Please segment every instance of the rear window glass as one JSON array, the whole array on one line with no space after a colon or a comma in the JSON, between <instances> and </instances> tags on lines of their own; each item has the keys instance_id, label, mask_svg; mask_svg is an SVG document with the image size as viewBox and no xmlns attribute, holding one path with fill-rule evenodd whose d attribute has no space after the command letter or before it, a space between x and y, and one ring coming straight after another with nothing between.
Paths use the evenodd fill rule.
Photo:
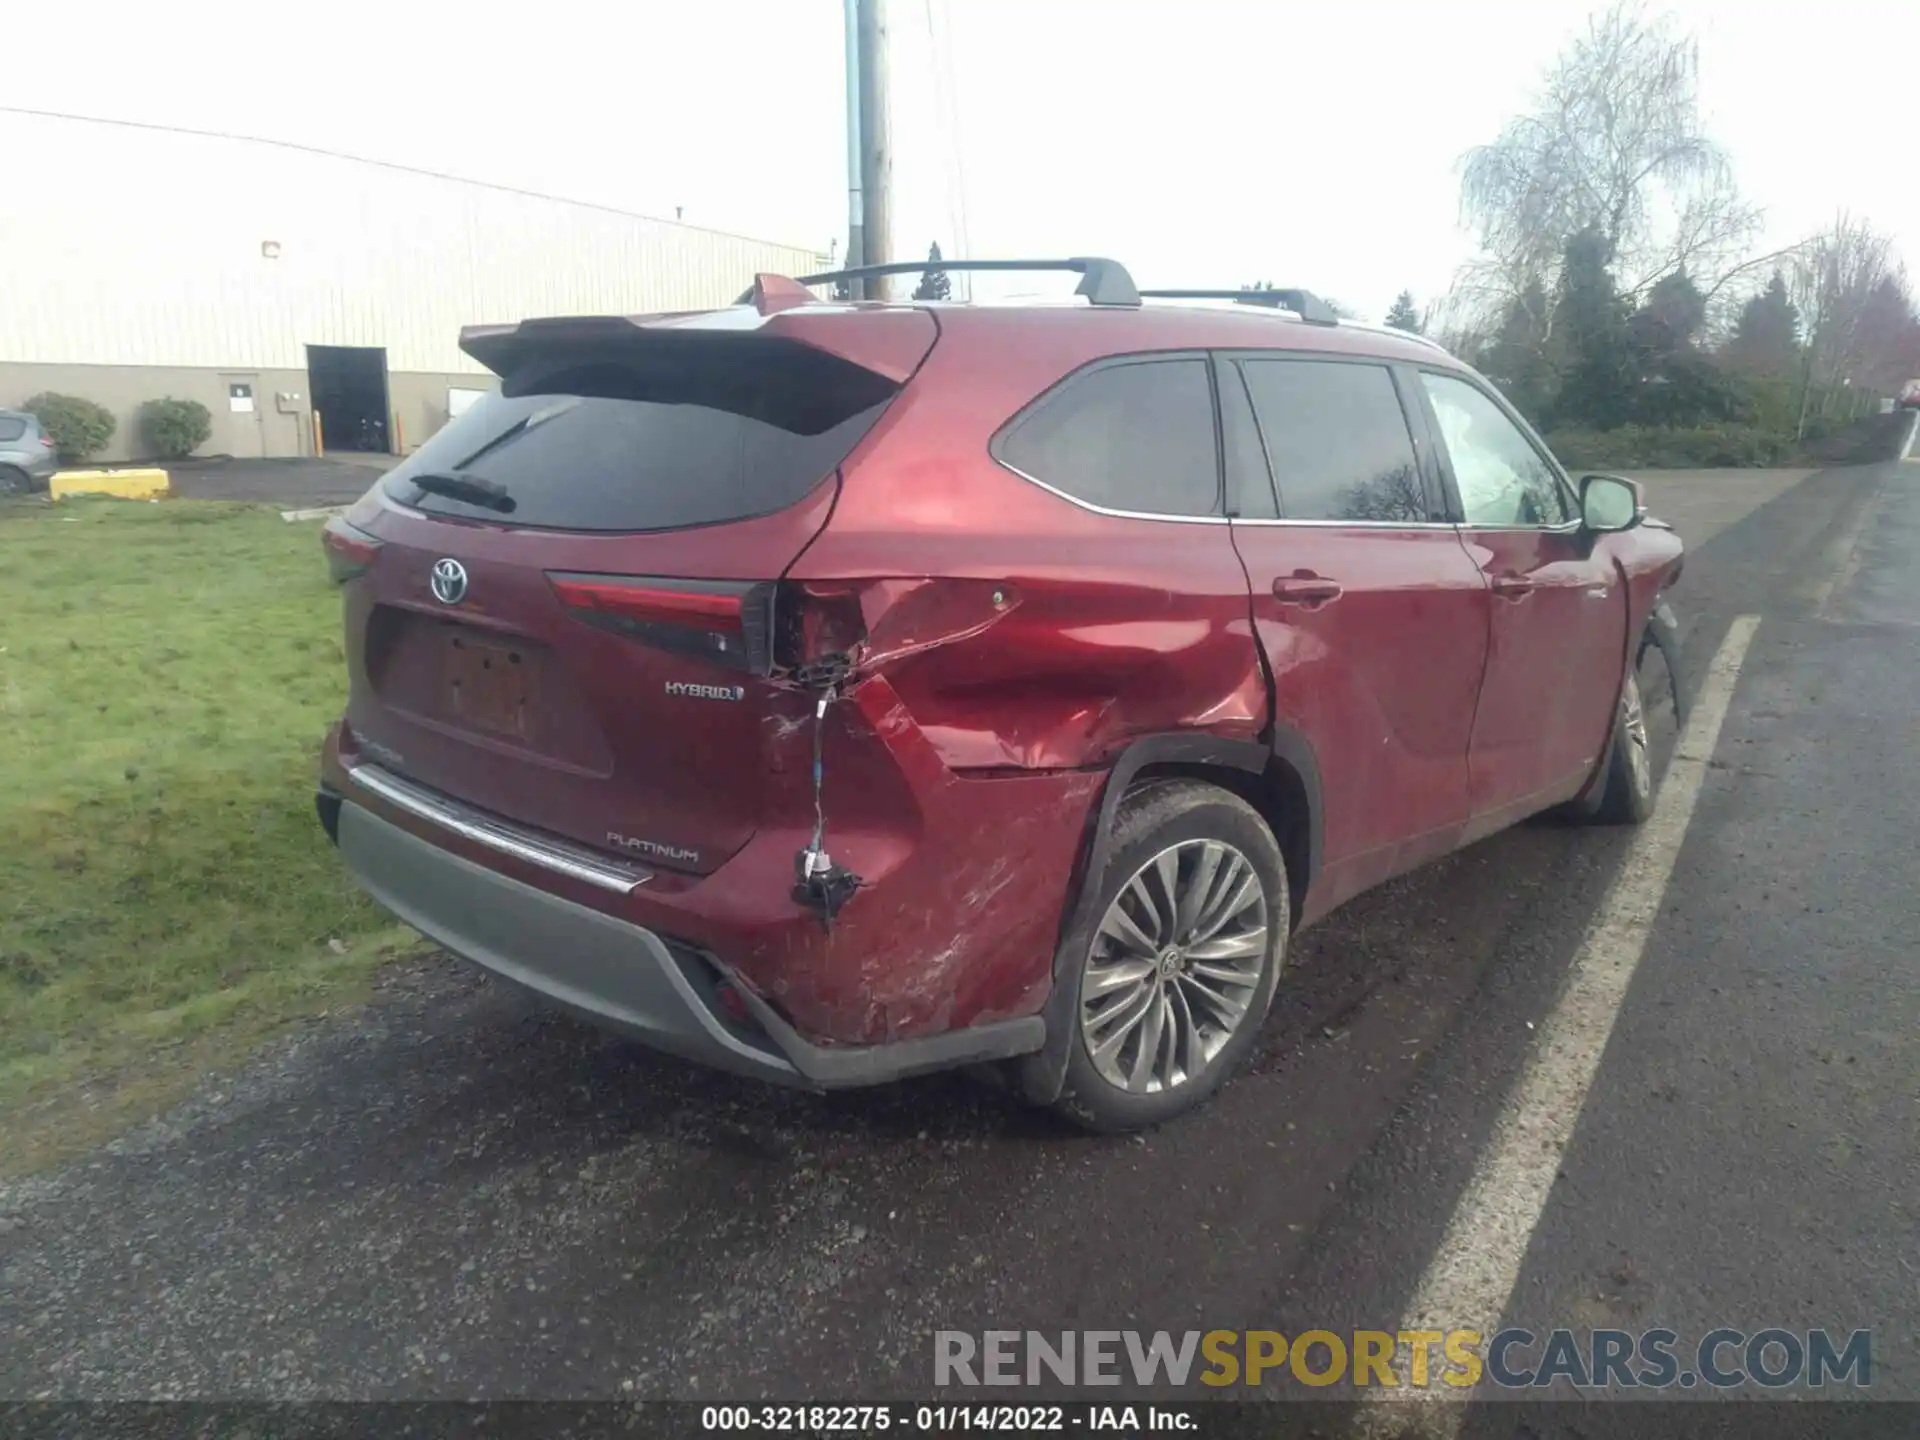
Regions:
<instances>
[{"instance_id":1,"label":"rear window glass","mask_svg":"<svg viewBox=\"0 0 1920 1440\"><path fill-rule=\"evenodd\" d=\"M22 418L0 416L0 441L18 440L26 434L26 423Z\"/></svg>"},{"instance_id":2,"label":"rear window glass","mask_svg":"<svg viewBox=\"0 0 1920 1440\"><path fill-rule=\"evenodd\" d=\"M1269 459L1282 515L1291 519L1414 524L1429 520L1429 509L1408 425L1388 369L1374 364L1286 360L1242 362L1242 367Z\"/></svg>"},{"instance_id":3,"label":"rear window glass","mask_svg":"<svg viewBox=\"0 0 1920 1440\"><path fill-rule=\"evenodd\" d=\"M1070 379L1046 397L1001 438L994 452L1007 464L1050 487L1102 508L1142 514L1203 515L1219 513L1219 467L1208 364L1198 357L1105 366Z\"/></svg>"},{"instance_id":4,"label":"rear window glass","mask_svg":"<svg viewBox=\"0 0 1920 1440\"><path fill-rule=\"evenodd\" d=\"M802 498L835 469L877 420L898 387L883 377L806 346L741 344L729 355L710 345L695 353L589 357L508 375L500 391L477 399L385 479L391 498L422 510L535 528L586 531L650 531L735 521L780 510ZM490 505L456 493L467 481L499 499Z\"/></svg>"}]
</instances>

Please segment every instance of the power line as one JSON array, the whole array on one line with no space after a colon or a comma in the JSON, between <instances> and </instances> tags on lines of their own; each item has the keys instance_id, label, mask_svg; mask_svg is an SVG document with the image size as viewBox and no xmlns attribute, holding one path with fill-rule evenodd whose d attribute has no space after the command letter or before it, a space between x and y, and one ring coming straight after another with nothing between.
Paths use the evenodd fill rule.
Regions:
<instances>
[{"instance_id":1,"label":"power line","mask_svg":"<svg viewBox=\"0 0 1920 1440\"><path fill-rule=\"evenodd\" d=\"M578 207L631 219L639 219L739 240L797 250L810 248L642 213L600 203L350 153L295 141L162 123L86 115L12 105L0 104L0 113L265 146L302 153L539 200Z\"/></svg>"},{"instance_id":2,"label":"power line","mask_svg":"<svg viewBox=\"0 0 1920 1440\"><path fill-rule=\"evenodd\" d=\"M956 258L971 258L971 250L966 211L966 189L956 88L952 66L950 41L943 39L936 26L933 0L922 0L928 33L930 59L934 72L936 122L947 144L947 216L956 247ZM964 298L971 300L971 276L963 275Z\"/></svg>"}]
</instances>

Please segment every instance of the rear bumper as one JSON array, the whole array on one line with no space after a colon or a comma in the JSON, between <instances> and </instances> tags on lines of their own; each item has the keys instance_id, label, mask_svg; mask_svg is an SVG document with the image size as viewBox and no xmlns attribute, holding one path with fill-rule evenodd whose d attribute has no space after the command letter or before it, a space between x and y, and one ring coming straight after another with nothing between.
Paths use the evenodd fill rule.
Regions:
<instances>
[{"instance_id":1,"label":"rear bumper","mask_svg":"<svg viewBox=\"0 0 1920 1440\"><path fill-rule=\"evenodd\" d=\"M991 1029L1042 1013L1050 989L1061 924L1107 772L1075 769L969 778L949 771L882 677L871 677L847 693L826 746L830 782L828 840L834 861L862 879L858 890L830 924L794 897L796 859L816 821L804 780L790 767L769 782L794 804L769 804L748 843L706 874L650 863L476 806L459 797L460 777L425 773L401 751L363 738L350 722L335 726L321 750L320 786L436 848L720 962L743 990L743 1004L759 998L804 1040L831 1055Z\"/></svg>"},{"instance_id":2,"label":"rear bumper","mask_svg":"<svg viewBox=\"0 0 1920 1440\"><path fill-rule=\"evenodd\" d=\"M324 788L316 798L320 819L360 884L384 907L455 954L576 1013L682 1059L776 1083L823 1089L875 1084L921 1073L1030 1053L1045 1041L1045 1024L1037 1014L893 1043L858 1046L818 1046L805 1039L713 957L666 939L636 924L516 880L404 830L353 801ZM735 1021L719 1007L721 986L730 985L758 1023Z\"/></svg>"}]
</instances>

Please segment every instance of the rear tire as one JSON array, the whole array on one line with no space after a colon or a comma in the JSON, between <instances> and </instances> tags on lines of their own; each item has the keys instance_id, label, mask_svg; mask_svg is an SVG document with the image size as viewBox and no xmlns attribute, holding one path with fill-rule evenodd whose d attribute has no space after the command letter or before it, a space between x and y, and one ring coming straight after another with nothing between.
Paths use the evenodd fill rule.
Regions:
<instances>
[{"instance_id":1,"label":"rear tire","mask_svg":"<svg viewBox=\"0 0 1920 1440\"><path fill-rule=\"evenodd\" d=\"M33 490L32 482L26 472L9 465L0 465L0 496L23 496L31 494Z\"/></svg>"},{"instance_id":2,"label":"rear tire","mask_svg":"<svg viewBox=\"0 0 1920 1440\"><path fill-rule=\"evenodd\" d=\"M1086 1129L1113 1134L1152 1126L1195 1108L1212 1095L1244 1061L1254 1045L1276 989L1290 924L1290 899L1282 856L1268 823L1246 802L1222 788L1187 780L1147 783L1121 802L1105 863L1086 882L1095 892L1088 919L1067 938L1059 974L1076 990L1065 1086L1054 1107Z\"/></svg>"}]
</instances>

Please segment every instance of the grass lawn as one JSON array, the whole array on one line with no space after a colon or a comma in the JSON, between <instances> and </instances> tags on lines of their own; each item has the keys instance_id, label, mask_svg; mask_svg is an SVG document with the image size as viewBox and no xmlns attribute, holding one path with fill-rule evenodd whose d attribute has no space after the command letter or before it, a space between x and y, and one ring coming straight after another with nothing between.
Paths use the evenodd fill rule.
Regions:
<instances>
[{"instance_id":1,"label":"grass lawn","mask_svg":"<svg viewBox=\"0 0 1920 1440\"><path fill-rule=\"evenodd\" d=\"M312 801L317 747L345 697L337 595L326 578L315 523L286 523L271 509L213 502L95 502L0 501L0 1173L22 1171L71 1155L182 1094L205 1068L227 1063L278 1022L354 998L381 957L415 943L350 885L316 821Z\"/></svg>"}]
</instances>

